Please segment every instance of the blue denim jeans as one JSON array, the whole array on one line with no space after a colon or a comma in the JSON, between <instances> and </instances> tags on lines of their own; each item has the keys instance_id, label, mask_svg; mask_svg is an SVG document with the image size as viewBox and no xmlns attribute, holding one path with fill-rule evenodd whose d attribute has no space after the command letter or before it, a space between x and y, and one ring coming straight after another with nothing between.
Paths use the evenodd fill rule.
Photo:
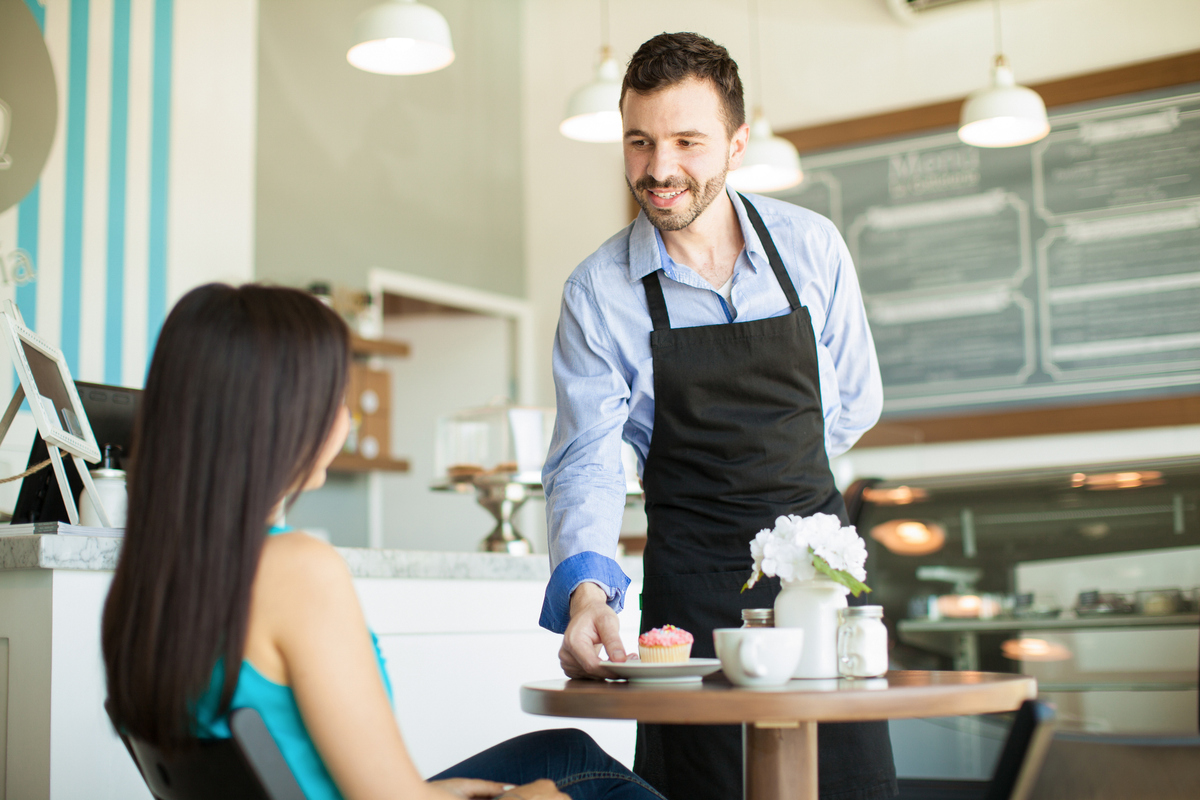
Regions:
<instances>
[{"instance_id":1,"label":"blue denim jeans","mask_svg":"<svg viewBox=\"0 0 1200 800\"><path fill-rule=\"evenodd\" d=\"M543 779L553 780L560 791L577 800L666 800L661 795L623 765L607 754L588 734L576 729L559 729L535 732L513 738L477 754L431 778L435 780L450 778L473 778L520 785Z\"/></svg>"}]
</instances>

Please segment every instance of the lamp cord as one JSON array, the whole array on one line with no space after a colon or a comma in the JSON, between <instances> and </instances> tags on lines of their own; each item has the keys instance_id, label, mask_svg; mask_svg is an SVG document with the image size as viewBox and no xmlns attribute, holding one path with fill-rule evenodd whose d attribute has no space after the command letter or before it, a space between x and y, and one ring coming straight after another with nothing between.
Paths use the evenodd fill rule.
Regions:
<instances>
[{"instance_id":1,"label":"lamp cord","mask_svg":"<svg viewBox=\"0 0 1200 800\"><path fill-rule=\"evenodd\" d=\"M609 33L609 13L608 0L600 0L601 12L600 16L601 20L601 24L602 48L607 50L610 46Z\"/></svg>"},{"instance_id":2,"label":"lamp cord","mask_svg":"<svg viewBox=\"0 0 1200 800\"><path fill-rule=\"evenodd\" d=\"M748 0L749 22L749 33L752 69L754 80L754 93L756 97L755 110L761 110L763 102L763 74L761 64L760 30L757 0Z\"/></svg>"},{"instance_id":3,"label":"lamp cord","mask_svg":"<svg viewBox=\"0 0 1200 800\"><path fill-rule=\"evenodd\" d=\"M994 24L995 52L997 56L1002 56L1002 40L1001 21L1000 0L994 0L993 4L994 16Z\"/></svg>"}]
</instances>

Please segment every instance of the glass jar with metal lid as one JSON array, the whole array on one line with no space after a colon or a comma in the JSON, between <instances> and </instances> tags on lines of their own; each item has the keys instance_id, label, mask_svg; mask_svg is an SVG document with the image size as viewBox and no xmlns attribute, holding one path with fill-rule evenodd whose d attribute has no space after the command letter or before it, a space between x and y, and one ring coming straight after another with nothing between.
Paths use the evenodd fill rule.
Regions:
<instances>
[{"instance_id":1,"label":"glass jar with metal lid","mask_svg":"<svg viewBox=\"0 0 1200 800\"><path fill-rule=\"evenodd\" d=\"M743 621L742 628L748 628L763 627L770 628L774 627L774 608L750 608L741 610L741 616Z\"/></svg>"},{"instance_id":2,"label":"glass jar with metal lid","mask_svg":"<svg viewBox=\"0 0 1200 800\"><path fill-rule=\"evenodd\" d=\"M882 621L883 613L882 605L846 607L838 610L839 622L837 645L839 672L841 676L851 678L865 678L882 676L888 669L887 631Z\"/></svg>"}]
</instances>

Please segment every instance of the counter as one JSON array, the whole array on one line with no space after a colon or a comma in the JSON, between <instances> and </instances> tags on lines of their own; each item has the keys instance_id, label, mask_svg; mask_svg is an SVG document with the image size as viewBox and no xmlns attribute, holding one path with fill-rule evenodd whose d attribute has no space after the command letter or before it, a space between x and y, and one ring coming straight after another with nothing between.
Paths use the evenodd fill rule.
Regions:
<instances>
[{"instance_id":1,"label":"counter","mask_svg":"<svg viewBox=\"0 0 1200 800\"><path fill-rule=\"evenodd\" d=\"M618 759L632 764L634 734L632 721L546 720L519 711L518 688L524 682L562 677L556 657L561 638L536 626L549 569L545 554L519 557L494 554L375 550L337 548L350 569L369 624L378 635L395 695L395 710L411 754L422 774L431 775L486 747L528 730L568 726L584 728ZM67 535L0 536L0 752L0 798L150 798L133 765L102 711L105 689L99 642L100 615L120 549L121 539ZM622 634L628 646L636 640L638 615L636 600L621 614ZM640 559L626 558L620 564L633 581L629 596L636 599L642 576Z\"/></svg>"},{"instance_id":2,"label":"counter","mask_svg":"<svg viewBox=\"0 0 1200 800\"><path fill-rule=\"evenodd\" d=\"M400 578L413 579L542 581L543 585L549 580L550 571L547 557L543 554L519 556L477 552L446 552L335 548L346 562L354 578ZM0 571L27 569L61 569L95 571L111 571L115 569L122 539L115 537L99 537L68 535L34 535L30 536L0 536ZM624 558L618 560L628 576L637 582L642 578L642 562L640 558Z\"/></svg>"}]
</instances>

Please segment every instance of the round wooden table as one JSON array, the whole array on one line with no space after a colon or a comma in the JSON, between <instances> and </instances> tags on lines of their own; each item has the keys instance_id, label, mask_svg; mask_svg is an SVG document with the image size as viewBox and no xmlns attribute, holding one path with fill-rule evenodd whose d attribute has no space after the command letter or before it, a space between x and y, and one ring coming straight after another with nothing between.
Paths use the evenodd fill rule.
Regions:
<instances>
[{"instance_id":1,"label":"round wooden table","mask_svg":"<svg viewBox=\"0 0 1200 800\"><path fill-rule=\"evenodd\" d=\"M669 684L568 680L545 681L521 686L521 709L532 714L580 718L633 719L648 723L689 724L742 724L745 768L744 797L749 800L818 800L817 745L817 722L856 721L980 714L1014 710L1037 694L1036 680L1028 676L970 671L894 671L881 678L861 680L794 680L781 687L753 688L734 686L720 675L697 683Z\"/></svg>"}]
</instances>

